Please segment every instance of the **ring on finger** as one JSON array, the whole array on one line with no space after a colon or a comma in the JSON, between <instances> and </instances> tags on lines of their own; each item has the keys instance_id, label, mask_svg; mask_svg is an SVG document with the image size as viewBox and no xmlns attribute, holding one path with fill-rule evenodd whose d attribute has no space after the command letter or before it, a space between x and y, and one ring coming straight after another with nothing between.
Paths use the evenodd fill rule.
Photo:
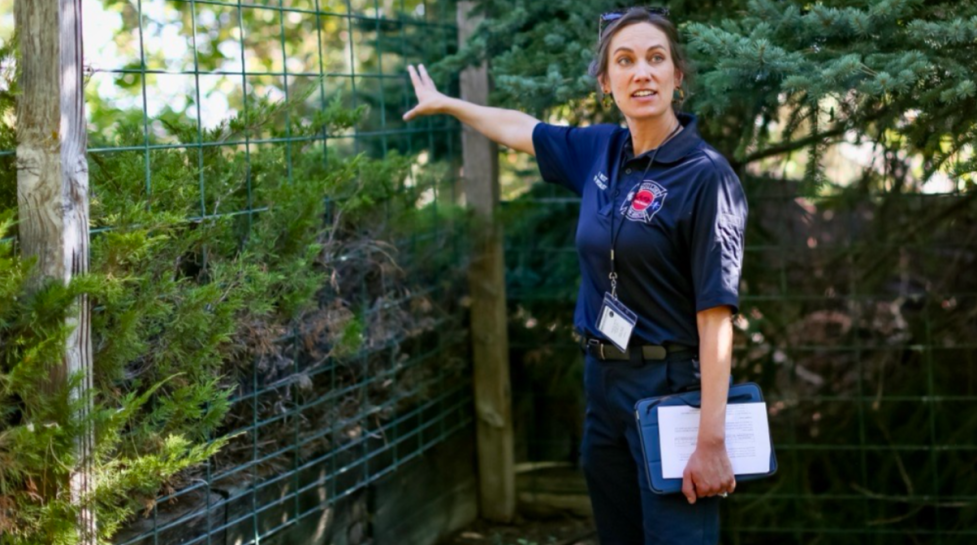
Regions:
<instances>
[{"instance_id":1,"label":"ring on finger","mask_svg":"<svg viewBox=\"0 0 977 545\"><path fill-rule=\"evenodd\" d=\"M727 498L728 496L728 492L722 492L721 494L720 492L720 497L723 498Z\"/></svg>"}]
</instances>

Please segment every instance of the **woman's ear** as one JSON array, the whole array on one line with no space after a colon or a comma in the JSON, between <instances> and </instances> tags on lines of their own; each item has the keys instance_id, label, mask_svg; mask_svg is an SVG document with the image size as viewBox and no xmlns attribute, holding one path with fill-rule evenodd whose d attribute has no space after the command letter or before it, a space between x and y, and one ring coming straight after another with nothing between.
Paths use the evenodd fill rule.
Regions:
<instances>
[{"instance_id":1,"label":"woman's ear","mask_svg":"<svg viewBox=\"0 0 977 545\"><path fill-rule=\"evenodd\" d=\"M606 79L604 75L599 75L597 79L601 89L602 93L606 95L610 94L609 86L606 83Z\"/></svg>"}]
</instances>

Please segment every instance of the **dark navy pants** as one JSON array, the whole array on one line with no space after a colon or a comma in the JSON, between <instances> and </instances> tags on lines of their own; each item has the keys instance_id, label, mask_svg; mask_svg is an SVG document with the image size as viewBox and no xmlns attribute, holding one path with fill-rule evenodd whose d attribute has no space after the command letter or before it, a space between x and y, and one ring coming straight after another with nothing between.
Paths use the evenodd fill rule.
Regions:
<instances>
[{"instance_id":1,"label":"dark navy pants","mask_svg":"<svg viewBox=\"0 0 977 545\"><path fill-rule=\"evenodd\" d=\"M700 498L691 506L682 494L657 495L650 490L644 464L640 463L642 452L635 419L634 405L639 399L680 391L699 383L698 362L693 351L672 354L667 361L600 361L589 355L585 359L586 412L581 450L581 459L593 508L598 533L601 545L649 545L653 544L712 545L718 543L719 521L719 497Z\"/></svg>"}]
</instances>

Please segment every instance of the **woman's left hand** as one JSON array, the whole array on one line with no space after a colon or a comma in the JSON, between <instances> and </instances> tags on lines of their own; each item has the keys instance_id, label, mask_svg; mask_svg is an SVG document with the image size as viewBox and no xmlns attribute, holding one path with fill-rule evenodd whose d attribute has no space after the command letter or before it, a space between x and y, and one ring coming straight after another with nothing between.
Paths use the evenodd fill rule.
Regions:
<instances>
[{"instance_id":1,"label":"woman's left hand","mask_svg":"<svg viewBox=\"0 0 977 545\"><path fill-rule=\"evenodd\" d=\"M690 504L694 504L697 498L708 497L724 493L732 493L736 485L735 477L724 444L710 445L705 445L700 442L688 462L684 471L682 491Z\"/></svg>"}]
</instances>

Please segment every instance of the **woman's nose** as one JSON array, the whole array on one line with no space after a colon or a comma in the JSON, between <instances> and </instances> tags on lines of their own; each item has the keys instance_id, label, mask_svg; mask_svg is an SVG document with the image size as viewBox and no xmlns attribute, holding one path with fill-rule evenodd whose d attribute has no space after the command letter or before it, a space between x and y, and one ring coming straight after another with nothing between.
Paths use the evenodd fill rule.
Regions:
<instances>
[{"instance_id":1,"label":"woman's nose","mask_svg":"<svg viewBox=\"0 0 977 545\"><path fill-rule=\"evenodd\" d=\"M641 80L648 80L651 78L652 70L650 64L645 61L639 61L635 67L635 78Z\"/></svg>"}]
</instances>

